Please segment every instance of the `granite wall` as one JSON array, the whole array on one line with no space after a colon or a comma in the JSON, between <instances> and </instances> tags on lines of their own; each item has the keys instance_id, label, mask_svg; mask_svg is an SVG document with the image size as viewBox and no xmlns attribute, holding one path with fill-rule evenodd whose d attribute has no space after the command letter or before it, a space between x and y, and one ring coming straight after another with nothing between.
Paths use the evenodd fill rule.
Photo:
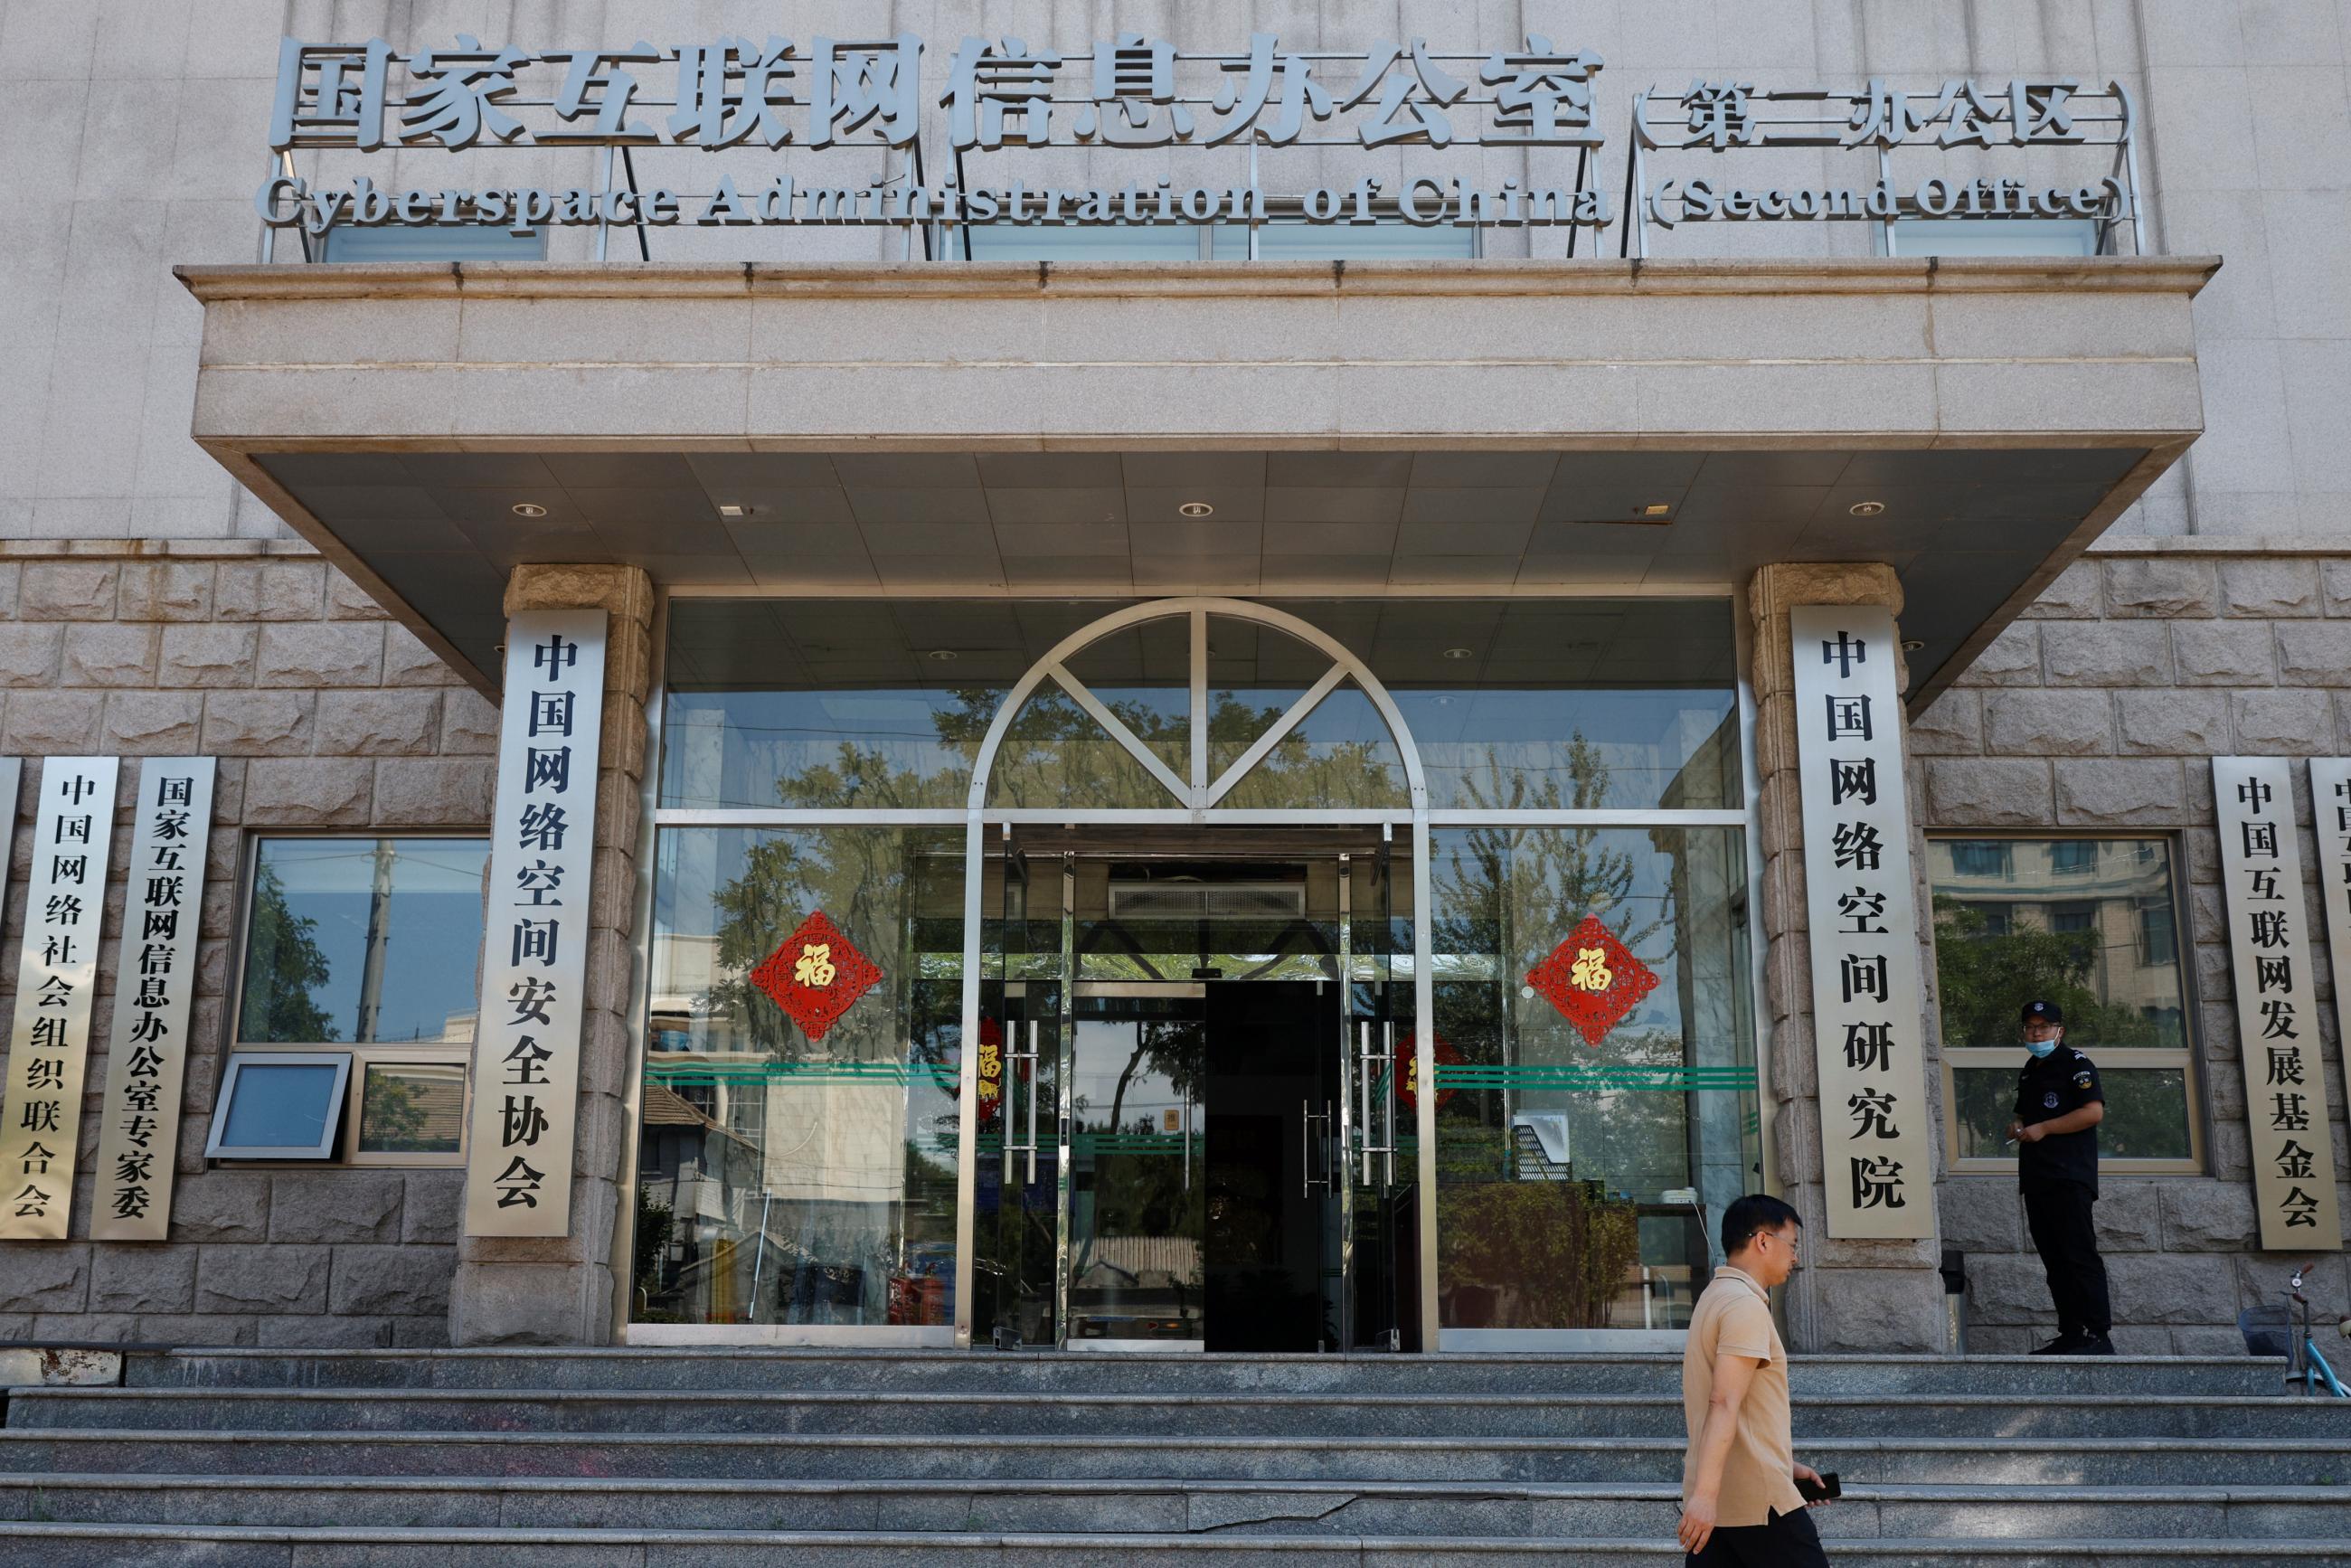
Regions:
<instances>
[{"instance_id":1,"label":"granite wall","mask_svg":"<svg viewBox=\"0 0 2351 1568\"><path fill-rule=\"evenodd\" d=\"M228 541L0 545L0 753L27 758L24 801L31 802L43 755L120 755L132 781L141 756L210 754L220 758L200 929L199 964L170 1239L162 1245L88 1241L98 1111L108 1071L106 1053L134 788L121 788L84 1107L81 1164L68 1242L8 1245L0 1260L0 1338L308 1345L444 1344L463 1173L455 1168L205 1170L202 1153L227 1033L230 941L242 853L250 831L315 829L483 830L489 813L496 710L300 543ZM0 947L0 1009L12 1009L31 840L29 805L18 819Z\"/></svg>"},{"instance_id":2,"label":"granite wall","mask_svg":"<svg viewBox=\"0 0 2351 1568\"><path fill-rule=\"evenodd\" d=\"M2207 1135L2208 1176L2105 1178L2095 1215L2114 1290L2116 1348L2126 1353L2241 1353L2235 1317L2241 1307L2276 1302L2294 1265L2310 1264L2311 1296L2323 1314L2348 1312L2345 1256L2260 1253L2251 1192L2244 1103L2208 758L2216 755L2340 756L2351 750L2351 558L2209 538L2119 538L2072 567L1910 729L1913 756L1922 759L1928 830L2138 830L2169 836L2182 850L2199 1010L2195 1032ZM2022 1350L2052 1335L2055 1320L2011 1176L1945 1176L1939 1192L1944 1242L1968 1251L1973 1350ZM2351 1171L2338 1019L2322 948L2317 951L2324 1073L2339 1182ZM2312 932L2323 931L2306 771L2295 768Z\"/></svg>"}]
</instances>

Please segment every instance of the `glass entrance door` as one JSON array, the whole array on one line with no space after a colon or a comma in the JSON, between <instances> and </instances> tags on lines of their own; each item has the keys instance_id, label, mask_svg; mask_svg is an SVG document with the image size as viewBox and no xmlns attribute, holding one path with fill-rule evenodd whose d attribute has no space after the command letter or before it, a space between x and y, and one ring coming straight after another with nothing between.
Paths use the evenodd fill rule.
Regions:
<instances>
[{"instance_id":1,"label":"glass entrance door","mask_svg":"<svg viewBox=\"0 0 2351 1568\"><path fill-rule=\"evenodd\" d=\"M1306 834L1252 830L1105 845L1075 830L1003 836L983 998L977 1333L999 1342L1089 1348L1313 1351L1403 1346L1397 1293L1407 1287L1414 1164L1390 1062L1397 1054L1387 848L1375 828Z\"/></svg>"}]
</instances>

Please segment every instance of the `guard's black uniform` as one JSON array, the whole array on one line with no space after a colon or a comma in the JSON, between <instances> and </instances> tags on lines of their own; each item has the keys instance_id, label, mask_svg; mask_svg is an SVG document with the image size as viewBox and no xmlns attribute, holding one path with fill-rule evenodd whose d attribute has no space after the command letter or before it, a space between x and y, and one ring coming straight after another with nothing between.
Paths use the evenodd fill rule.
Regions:
<instances>
[{"instance_id":1,"label":"guard's black uniform","mask_svg":"<svg viewBox=\"0 0 2351 1568\"><path fill-rule=\"evenodd\" d=\"M2098 1253L2092 1212L2097 1195L2097 1132L2091 1128L2018 1145L2020 1182L2032 1239L2044 1265L2063 1337L2104 1338L2112 1328L2106 1270ZM2015 1118L2025 1125L2053 1120L2091 1103L2104 1103L2097 1072L2088 1057L2060 1043L2046 1058L2028 1060L2019 1077Z\"/></svg>"}]
</instances>

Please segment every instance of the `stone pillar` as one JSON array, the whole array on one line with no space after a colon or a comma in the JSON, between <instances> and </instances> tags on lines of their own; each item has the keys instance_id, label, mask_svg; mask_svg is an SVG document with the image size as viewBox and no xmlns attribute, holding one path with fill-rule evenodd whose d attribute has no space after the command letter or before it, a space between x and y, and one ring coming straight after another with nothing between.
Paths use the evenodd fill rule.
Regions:
<instances>
[{"instance_id":1,"label":"stone pillar","mask_svg":"<svg viewBox=\"0 0 2351 1568\"><path fill-rule=\"evenodd\" d=\"M1886 564L1786 564L1762 568L1750 584L1757 733L1766 986L1765 1003L1771 1024L1765 1112L1773 1128L1778 1189L1804 1217L1803 1265L1788 1286L1792 1348L1806 1353L1938 1352L1947 1349L1938 1240L1831 1240L1826 1232L1822 1111L1818 1089L1789 610L1805 604L1882 604L1898 617L1904 599L1896 573ZM1920 810L1923 785L1911 764L1906 719L1904 752L1910 802L1911 848L1919 913L1928 1095L1938 1172L1942 1165L1938 1018L1933 1002L1935 969ZM1915 1188L1926 1201L1935 1184L1921 1180Z\"/></svg>"},{"instance_id":2,"label":"stone pillar","mask_svg":"<svg viewBox=\"0 0 2351 1568\"><path fill-rule=\"evenodd\" d=\"M611 1338L615 1282L614 1250L627 1139L633 1134L625 1110L632 1040L628 1011L634 965L632 941L651 670L652 583L644 570L634 567L538 565L516 568L506 592L506 612L594 606L609 612L593 867L589 894L590 936L569 1235L562 1238L462 1238L449 1307L452 1344L604 1344Z\"/></svg>"}]
</instances>

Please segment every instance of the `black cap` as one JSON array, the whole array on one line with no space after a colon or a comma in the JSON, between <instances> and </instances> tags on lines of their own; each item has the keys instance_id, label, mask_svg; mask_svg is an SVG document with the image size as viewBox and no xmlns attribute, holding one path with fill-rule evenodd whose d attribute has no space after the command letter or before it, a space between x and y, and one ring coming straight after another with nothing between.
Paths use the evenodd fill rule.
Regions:
<instances>
[{"instance_id":1,"label":"black cap","mask_svg":"<svg viewBox=\"0 0 2351 1568\"><path fill-rule=\"evenodd\" d=\"M2020 1020L2022 1024L2042 1023L2062 1027L2064 1023L2062 1009L2053 1002L2035 1000L2027 1003L2021 1009Z\"/></svg>"}]
</instances>

